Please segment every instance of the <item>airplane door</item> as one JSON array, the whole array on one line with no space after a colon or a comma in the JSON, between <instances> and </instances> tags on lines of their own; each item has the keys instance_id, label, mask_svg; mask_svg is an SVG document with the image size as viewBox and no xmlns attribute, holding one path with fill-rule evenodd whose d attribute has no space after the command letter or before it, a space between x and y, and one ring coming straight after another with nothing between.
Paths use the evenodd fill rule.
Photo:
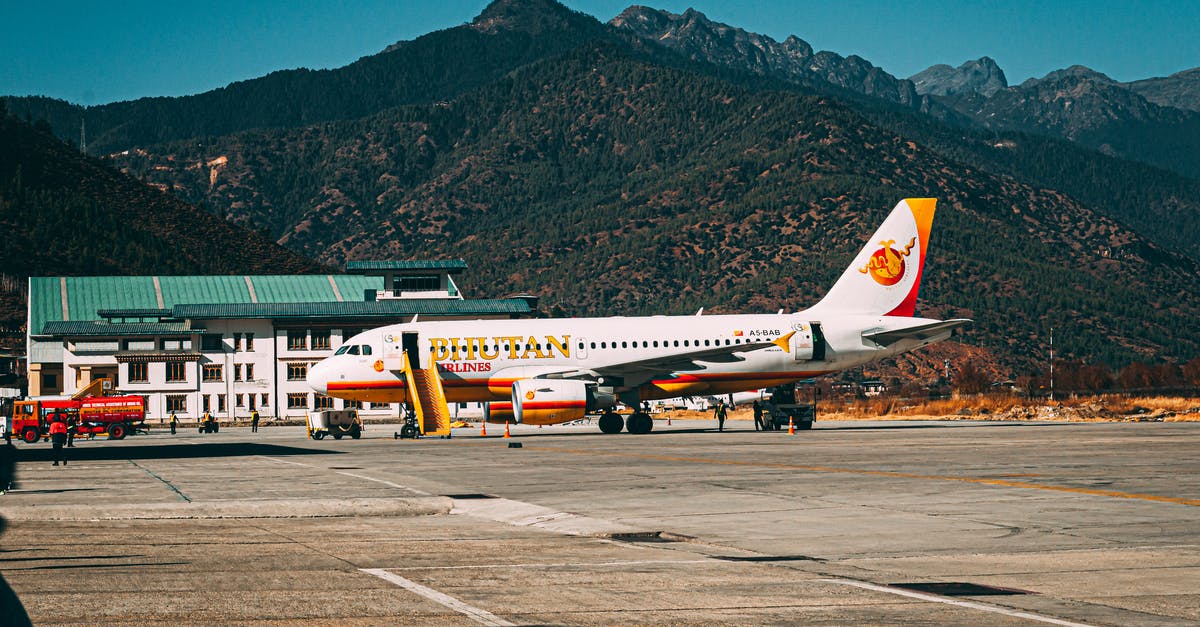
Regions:
<instances>
[{"instance_id":1,"label":"airplane door","mask_svg":"<svg viewBox=\"0 0 1200 627\"><path fill-rule=\"evenodd\" d=\"M809 323L799 323L794 326L796 333L793 338L795 361L825 361L827 345L822 330L820 322L811 322Z\"/></svg>"},{"instance_id":2,"label":"airplane door","mask_svg":"<svg viewBox=\"0 0 1200 627\"><path fill-rule=\"evenodd\" d=\"M406 332L402 334L402 340L403 352L409 357L409 362L414 369L422 369L424 366L421 356L419 341L419 337L417 333Z\"/></svg>"}]
</instances>

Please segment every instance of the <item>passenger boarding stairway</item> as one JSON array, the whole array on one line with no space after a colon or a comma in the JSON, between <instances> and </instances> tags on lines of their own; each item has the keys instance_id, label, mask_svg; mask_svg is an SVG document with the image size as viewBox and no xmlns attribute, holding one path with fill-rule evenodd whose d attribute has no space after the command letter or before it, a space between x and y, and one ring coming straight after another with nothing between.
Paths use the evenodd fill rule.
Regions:
<instances>
[{"instance_id":1,"label":"passenger boarding stairway","mask_svg":"<svg viewBox=\"0 0 1200 627\"><path fill-rule=\"evenodd\" d=\"M404 367L407 389L411 391L410 397L415 410L421 435L449 436L451 421L442 383L436 364L428 369L413 368L406 354L404 360Z\"/></svg>"}]
</instances>

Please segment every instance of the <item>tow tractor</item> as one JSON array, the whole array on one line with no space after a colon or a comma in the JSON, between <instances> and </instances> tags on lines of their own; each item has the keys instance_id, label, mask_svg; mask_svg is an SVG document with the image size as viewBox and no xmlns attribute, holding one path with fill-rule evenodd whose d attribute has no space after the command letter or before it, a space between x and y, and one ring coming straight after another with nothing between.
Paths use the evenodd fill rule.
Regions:
<instances>
[{"instance_id":1,"label":"tow tractor","mask_svg":"<svg viewBox=\"0 0 1200 627\"><path fill-rule=\"evenodd\" d=\"M811 429L816 419L818 389L814 386L812 390L812 398L810 403L796 403L797 396L796 383L790 383L769 389L763 396L762 403L764 414L764 422L767 430L781 430L788 427L789 423L796 429L804 430Z\"/></svg>"},{"instance_id":2,"label":"tow tractor","mask_svg":"<svg viewBox=\"0 0 1200 627\"><path fill-rule=\"evenodd\" d=\"M314 412L308 415L307 424L308 435L311 439L322 440L327 434L338 440L348 436L354 439L359 439L363 430L363 424L356 410L328 410Z\"/></svg>"}]
</instances>

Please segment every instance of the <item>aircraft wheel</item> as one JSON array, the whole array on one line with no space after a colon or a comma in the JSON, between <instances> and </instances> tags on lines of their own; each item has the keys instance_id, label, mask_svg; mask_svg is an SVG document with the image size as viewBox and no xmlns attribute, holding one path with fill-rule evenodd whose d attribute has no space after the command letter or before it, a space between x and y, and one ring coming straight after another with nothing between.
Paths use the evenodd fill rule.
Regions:
<instances>
[{"instance_id":1,"label":"aircraft wheel","mask_svg":"<svg viewBox=\"0 0 1200 627\"><path fill-rule=\"evenodd\" d=\"M649 414L639 412L631 415L627 421L627 431L632 434L647 434L651 432L653 427L653 420Z\"/></svg>"},{"instance_id":2,"label":"aircraft wheel","mask_svg":"<svg viewBox=\"0 0 1200 627\"><path fill-rule=\"evenodd\" d=\"M619 433L625 425L622 417L618 414L610 412L606 412L599 418L599 426L601 431L606 434L612 434Z\"/></svg>"},{"instance_id":3,"label":"aircraft wheel","mask_svg":"<svg viewBox=\"0 0 1200 627\"><path fill-rule=\"evenodd\" d=\"M402 426L400 432L400 436L402 439L415 438L417 437L417 429L415 425L405 424L407 425Z\"/></svg>"}]
</instances>

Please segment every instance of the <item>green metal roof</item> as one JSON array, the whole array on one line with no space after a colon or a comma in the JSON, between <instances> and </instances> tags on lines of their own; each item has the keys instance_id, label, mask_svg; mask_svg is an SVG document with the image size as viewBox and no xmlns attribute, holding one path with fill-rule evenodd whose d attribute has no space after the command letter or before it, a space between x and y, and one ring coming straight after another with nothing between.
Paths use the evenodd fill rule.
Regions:
<instances>
[{"instance_id":1,"label":"green metal roof","mask_svg":"<svg viewBox=\"0 0 1200 627\"><path fill-rule=\"evenodd\" d=\"M191 333L193 329L186 323L179 322L167 323L114 323L87 321L48 321L42 329L41 335L61 337L102 336L153 336Z\"/></svg>"},{"instance_id":2,"label":"green metal roof","mask_svg":"<svg viewBox=\"0 0 1200 627\"><path fill-rule=\"evenodd\" d=\"M237 304L335 301L361 302L367 289L382 290L383 278L376 276L349 275L237 275L233 276L175 276L81 277L31 277L29 290L30 332L36 335L50 321L94 321L100 318L99 311L111 314L116 310L157 310L183 304ZM66 312L63 306L64 292L66 296ZM336 293L332 284L339 286Z\"/></svg>"},{"instance_id":3,"label":"green metal roof","mask_svg":"<svg viewBox=\"0 0 1200 627\"><path fill-rule=\"evenodd\" d=\"M346 264L346 272L383 271L401 272L410 271L442 271L452 273L456 273L466 270L468 266L464 259L454 260L398 260L394 261L378 260L351 261Z\"/></svg>"},{"instance_id":4,"label":"green metal roof","mask_svg":"<svg viewBox=\"0 0 1200 627\"><path fill-rule=\"evenodd\" d=\"M252 319L256 318L285 319L388 319L412 315L433 316L443 316L528 314L532 311L527 301L520 299L488 299L470 300L448 299L390 299L381 301L286 303L179 305L173 308L173 316L182 319Z\"/></svg>"}]
</instances>

